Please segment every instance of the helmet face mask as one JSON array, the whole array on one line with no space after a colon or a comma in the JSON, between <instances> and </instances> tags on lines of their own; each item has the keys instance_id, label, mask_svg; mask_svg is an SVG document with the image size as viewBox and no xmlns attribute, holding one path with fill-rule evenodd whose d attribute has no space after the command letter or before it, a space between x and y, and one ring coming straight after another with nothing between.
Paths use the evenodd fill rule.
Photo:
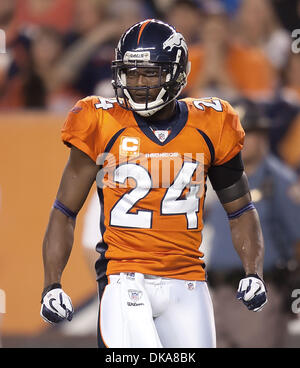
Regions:
<instances>
[{"instance_id":1,"label":"helmet face mask","mask_svg":"<svg viewBox=\"0 0 300 368\"><path fill-rule=\"evenodd\" d=\"M116 59L112 63L113 77L112 84L115 91L116 98L120 106L125 109L134 111L143 116L151 116L176 98L184 88L189 70L187 47L183 37L180 33L176 32L174 28L160 21L154 20L147 20L133 26L126 32L122 36L116 50Z\"/></svg>"}]
</instances>

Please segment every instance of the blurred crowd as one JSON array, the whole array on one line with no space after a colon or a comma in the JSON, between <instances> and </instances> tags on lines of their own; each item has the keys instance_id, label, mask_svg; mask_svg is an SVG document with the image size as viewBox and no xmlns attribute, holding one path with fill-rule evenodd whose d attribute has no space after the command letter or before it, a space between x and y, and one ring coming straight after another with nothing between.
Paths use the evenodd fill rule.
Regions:
<instances>
[{"instance_id":1,"label":"blurred crowd","mask_svg":"<svg viewBox=\"0 0 300 368\"><path fill-rule=\"evenodd\" d=\"M23 109L34 109L38 108L65 113L80 98L94 94L109 97L114 96L111 84L111 61L114 57L114 50L121 34L131 25L146 18L159 18L175 26L185 37L188 43L192 68L183 97L217 96L230 101L240 96L244 96L264 105L266 114L272 119L272 129L270 133L271 150L296 170L300 169L300 121L299 109L300 101L300 52L293 52L292 43L298 41L292 38L292 31L300 27L300 1L294 0L147 0L0 0L0 27L6 34L6 53L0 54L0 110Z\"/></svg>"},{"instance_id":2,"label":"blurred crowd","mask_svg":"<svg viewBox=\"0 0 300 368\"><path fill-rule=\"evenodd\" d=\"M228 100L236 105L248 136L243 153L245 168L249 178L253 199L260 215L266 244L266 274L268 279L271 302L269 314L273 319L269 321L262 313L260 344L273 347L284 346L283 333L290 308L285 305L289 296L281 292L281 298L273 292L272 283L282 291L287 277L286 268L299 269L298 265L287 266L291 258L300 262L300 181L300 43L293 36L293 31L299 29L298 36L300 40L300 0L27 0L0 0L0 27L6 34L6 53L0 54L0 110L37 109L66 113L78 99L93 94L111 98L114 94L111 85L111 62L120 35L131 25L146 18L159 18L175 26L184 36L189 46L189 54L192 66L187 85L181 97L193 97L216 96ZM210 244L212 278L213 296L216 301L216 319L221 346L249 346L249 340L242 343L243 336L247 335L250 341L257 342L255 334L251 335L251 328L255 323L250 319L235 341L230 326L235 327L247 319L235 309L232 315L225 315L226 287L218 293L218 283L231 285L229 301L231 308L237 281L241 275L235 273L240 262L232 252L226 249L232 248L228 225L220 205L208 200L206 223L214 229L214 235L204 235L204 243ZM228 326L223 327L219 320L228 321ZM236 101L245 101L240 106Z\"/></svg>"}]
</instances>

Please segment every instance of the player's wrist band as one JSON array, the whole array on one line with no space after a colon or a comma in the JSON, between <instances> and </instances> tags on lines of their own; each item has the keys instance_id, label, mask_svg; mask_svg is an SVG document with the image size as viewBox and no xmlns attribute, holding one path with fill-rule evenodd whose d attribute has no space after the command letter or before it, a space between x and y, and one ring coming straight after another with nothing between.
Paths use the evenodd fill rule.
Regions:
<instances>
[{"instance_id":1,"label":"player's wrist band","mask_svg":"<svg viewBox=\"0 0 300 368\"><path fill-rule=\"evenodd\" d=\"M63 286L59 283L55 283L51 284L44 288L42 294L41 299L41 303L43 303L43 299L46 294L50 291L57 288L61 288Z\"/></svg>"},{"instance_id":2,"label":"player's wrist band","mask_svg":"<svg viewBox=\"0 0 300 368\"><path fill-rule=\"evenodd\" d=\"M72 211L67 207L59 201L56 199L53 205L53 207L57 209L62 212L62 213L68 217L69 217L75 220L77 215L77 213Z\"/></svg>"},{"instance_id":3,"label":"player's wrist band","mask_svg":"<svg viewBox=\"0 0 300 368\"><path fill-rule=\"evenodd\" d=\"M250 201L247 205L236 211L227 215L229 220L235 219L239 217L244 213L250 210L256 209L253 203L251 202Z\"/></svg>"}]
</instances>

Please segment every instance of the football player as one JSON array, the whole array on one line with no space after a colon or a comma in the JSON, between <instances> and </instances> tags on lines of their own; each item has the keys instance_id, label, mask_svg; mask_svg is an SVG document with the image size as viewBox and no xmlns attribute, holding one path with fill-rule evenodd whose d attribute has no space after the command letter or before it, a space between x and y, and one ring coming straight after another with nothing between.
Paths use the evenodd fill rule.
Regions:
<instances>
[{"instance_id":1,"label":"football player","mask_svg":"<svg viewBox=\"0 0 300 368\"><path fill-rule=\"evenodd\" d=\"M263 277L263 240L258 215L252 203L240 153L243 145L244 132L235 111L228 102L215 98L178 98L187 81L189 71L188 50L184 37L171 26L159 20L149 19L132 26L121 36L112 65L115 99L93 96L80 100L70 112L62 129L62 140L70 149L70 156L65 168L51 214L43 245L43 254L45 278L42 296L41 316L51 324L72 319L73 311L71 300L62 288L61 278L72 248L76 217L84 202L92 185L96 179L101 207L101 226L102 240L96 245L100 256L96 264L99 299L98 347L216 347L213 308L206 281L205 266L200 246L206 182L209 178L228 216L234 245L244 267L245 275L238 287L237 297L252 311L259 311L267 301Z\"/></svg>"}]
</instances>

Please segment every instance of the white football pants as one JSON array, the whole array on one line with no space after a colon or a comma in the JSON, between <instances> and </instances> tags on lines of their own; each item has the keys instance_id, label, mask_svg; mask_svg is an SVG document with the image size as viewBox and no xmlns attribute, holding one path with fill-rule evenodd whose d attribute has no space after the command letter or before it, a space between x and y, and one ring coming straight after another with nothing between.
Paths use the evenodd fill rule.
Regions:
<instances>
[{"instance_id":1,"label":"white football pants","mask_svg":"<svg viewBox=\"0 0 300 368\"><path fill-rule=\"evenodd\" d=\"M206 281L188 281L145 275L138 273L122 273L118 275L109 275L109 282L105 287L100 300L99 317L99 331L98 336L104 346L111 348L208 348L216 347L216 338L213 308Z\"/></svg>"}]
</instances>

